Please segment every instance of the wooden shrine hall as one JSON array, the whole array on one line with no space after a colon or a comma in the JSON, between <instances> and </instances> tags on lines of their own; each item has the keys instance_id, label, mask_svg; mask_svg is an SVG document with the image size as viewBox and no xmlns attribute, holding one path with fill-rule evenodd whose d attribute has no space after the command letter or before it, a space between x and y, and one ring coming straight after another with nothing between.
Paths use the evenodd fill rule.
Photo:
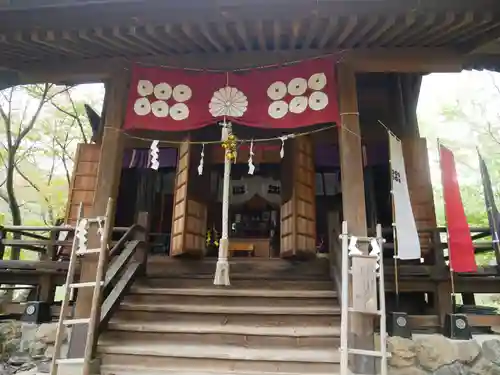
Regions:
<instances>
[{"instance_id":1,"label":"wooden shrine hall","mask_svg":"<svg viewBox=\"0 0 500 375\"><path fill-rule=\"evenodd\" d=\"M61 311L53 296L56 285L63 285L70 268L80 287L61 316L73 325L65 364L75 366L90 356L103 375L125 375L137 370L145 373L294 374L339 372L340 302L342 253L338 239L344 219L351 234L374 237L377 223L383 226L384 257L391 259L394 253L388 130L401 140L409 193L423 260L399 261L396 274L390 261L384 267L387 310L395 309L394 291L400 289L398 308L408 314L413 330L440 331L446 314L452 312L450 275L442 229L436 222L426 142L419 134L416 110L422 77L432 72L458 72L464 69L500 69L500 2L489 0L368 1L364 0L222 1L84 0L0 1L0 88L47 82L66 84L101 82L105 85L104 105L94 143L78 145L64 227L0 227L0 251L13 246L40 253L40 261L1 260L0 283L32 285L30 298L49 305L54 318ZM454 276L455 291L463 295L465 305L475 305L473 293L500 293L498 265ZM88 255L70 264L80 204L85 218L94 219L87 229L87 249L105 249L103 258ZM372 318L360 318L348 328L359 349L373 349L373 334L379 329ZM214 275L221 257L221 241L226 227L231 287L214 287ZM498 315L485 315L467 311L470 326L482 329L500 325ZM477 250L494 251L489 228L471 228ZM353 360L357 373L373 373L373 361ZM228 164L227 149L221 147L231 134L238 148ZM20 316L25 306L7 302L4 312ZM109 236L104 246L98 226L104 217Z\"/></svg>"}]
</instances>

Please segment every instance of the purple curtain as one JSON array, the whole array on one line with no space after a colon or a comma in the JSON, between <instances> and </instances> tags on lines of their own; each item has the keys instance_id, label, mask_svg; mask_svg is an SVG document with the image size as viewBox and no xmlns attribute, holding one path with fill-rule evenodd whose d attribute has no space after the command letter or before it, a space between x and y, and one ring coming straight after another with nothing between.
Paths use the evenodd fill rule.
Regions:
<instances>
[{"instance_id":1,"label":"purple curtain","mask_svg":"<svg viewBox=\"0 0 500 375\"><path fill-rule=\"evenodd\" d=\"M321 167L340 167L340 162L339 149L337 145L319 145L315 147L315 165ZM371 166L382 164L389 163L389 152L387 143L377 143L368 145L365 146L366 154L367 164Z\"/></svg>"},{"instance_id":2,"label":"purple curtain","mask_svg":"<svg viewBox=\"0 0 500 375\"><path fill-rule=\"evenodd\" d=\"M150 168L150 149L126 149L124 155L123 159L122 168L126 169L131 168ZM172 167L177 167L177 148L159 148L159 168Z\"/></svg>"}]
</instances>

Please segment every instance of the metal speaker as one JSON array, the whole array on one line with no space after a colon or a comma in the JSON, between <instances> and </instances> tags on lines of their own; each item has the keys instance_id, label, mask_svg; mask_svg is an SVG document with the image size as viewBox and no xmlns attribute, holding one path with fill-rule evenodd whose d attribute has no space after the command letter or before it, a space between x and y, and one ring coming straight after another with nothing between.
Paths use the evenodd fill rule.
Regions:
<instances>
[{"instance_id":1,"label":"metal speaker","mask_svg":"<svg viewBox=\"0 0 500 375\"><path fill-rule=\"evenodd\" d=\"M21 318L21 321L30 323L34 323L39 324L44 323L51 322L51 307L49 303L38 301L32 301L27 303L23 314Z\"/></svg>"},{"instance_id":2,"label":"metal speaker","mask_svg":"<svg viewBox=\"0 0 500 375\"><path fill-rule=\"evenodd\" d=\"M386 322L387 334L390 336L395 336L412 339L412 333L411 328L409 324L408 317L407 313L403 312L388 312L386 315Z\"/></svg>"},{"instance_id":3,"label":"metal speaker","mask_svg":"<svg viewBox=\"0 0 500 375\"><path fill-rule=\"evenodd\" d=\"M443 335L451 339L464 340L468 340L472 338L471 330L467 320L467 316L463 314L446 314L445 317L443 331Z\"/></svg>"}]
</instances>

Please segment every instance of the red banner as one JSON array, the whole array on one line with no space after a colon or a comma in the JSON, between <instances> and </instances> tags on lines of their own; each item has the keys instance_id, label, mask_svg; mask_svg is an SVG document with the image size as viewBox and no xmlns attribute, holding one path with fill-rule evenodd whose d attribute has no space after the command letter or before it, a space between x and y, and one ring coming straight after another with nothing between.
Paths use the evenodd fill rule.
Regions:
<instances>
[{"instance_id":1,"label":"red banner","mask_svg":"<svg viewBox=\"0 0 500 375\"><path fill-rule=\"evenodd\" d=\"M454 272L476 272L477 268L474 251L473 243L471 238L469 226L465 214L460 192L453 153L445 147L440 144L440 154L444 201L445 203L445 211L448 228L448 244L450 265Z\"/></svg>"},{"instance_id":2,"label":"red banner","mask_svg":"<svg viewBox=\"0 0 500 375\"><path fill-rule=\"evenodd\" d=\"M263 128L293 128L340 121L337 101L334 62L330 59L315 59L283 67L223 73L204 72L175 69L150 68L138 66L133 67L124 129L143 129L165 131L182 131L195 129L221 121L224 117L233 122L244 125Z\"/></svg>"}]
</instances>

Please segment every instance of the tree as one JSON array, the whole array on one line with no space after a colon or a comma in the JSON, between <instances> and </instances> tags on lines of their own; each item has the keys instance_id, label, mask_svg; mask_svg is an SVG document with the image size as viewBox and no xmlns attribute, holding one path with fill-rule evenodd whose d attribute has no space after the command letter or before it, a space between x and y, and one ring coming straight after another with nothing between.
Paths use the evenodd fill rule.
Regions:
<instances>
[{"instance_id":1,"label":"tree","mask_svg":"<svg viewBox=\"0 0 500 375\"><path fill-rule=\"evenodd\" d=\"M58 216L58 211L63 207L71 176L72 161L77 142L89 140L83 103L73 100L71 87L60 87L49 84L13 87L0 92L0 160L4 168L4 176L0 176L0 199L7 203L12 225L21 225L25 219L34 220L39 217L44 224L53 224ZM10 259L19 259L19 249L13 249Z\"/></svg>"},{"instance_id":2,"label":"tree","mask_svg":"<svg viewBox=\"0 0 500 375\"><path fill-rule=\"evenodd\" d=\"M475 227L488 227L488 222L478 164L476 147L478 147L488 166L494 190L496 194L497 204L500 204L500 147L500 74L488 72L463 72L458 76L453 74L453 78L457 81L455 87L447 87L446 96L432 111L428 110L428 105L419 106L420 131L422 136L427 137L430 157L437 217L440 225L445 225L444 207L439 170L437 139L454 152L461 191L462 198L469 224ZM491 252L478 256L478 263L487 263L495 257ZM426 95L424 87L421 95ZM437 78L444 75L432 75ZM434 100L437 95L433 93Z\"/></svg>"}]
</instances>

